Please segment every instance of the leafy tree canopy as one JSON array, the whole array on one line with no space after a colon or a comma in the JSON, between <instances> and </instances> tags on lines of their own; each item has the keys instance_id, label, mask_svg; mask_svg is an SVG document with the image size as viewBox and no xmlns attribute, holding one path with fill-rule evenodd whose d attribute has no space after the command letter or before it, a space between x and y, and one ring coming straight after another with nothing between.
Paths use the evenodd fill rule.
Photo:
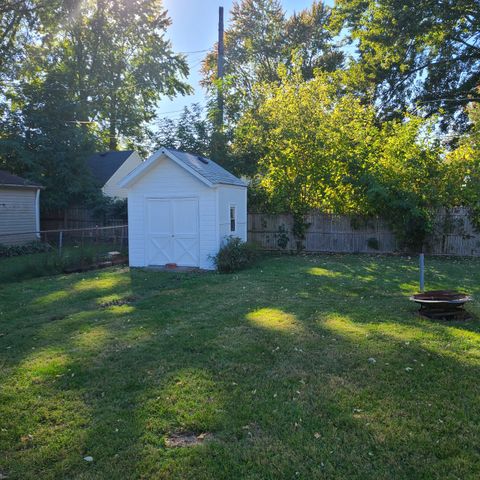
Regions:
<instances>
[{"instance_id":1,"label":"leafy tree canopy","mask_svg":"<svg viewBox=\"0 0 480 480\"><path fill-rule=\"evenodd\" d=\"M289 66L294 52L300 53L303 60L302 73L305 79L312 78L314 69L332 71L342 66L344 56L335 46L330 32L327 27L331 14L330 8L322 3L315 0L310 8L287 17L279 0L243 0L234 2L230 24L225 33L225 79L223 87L227 121L235 122L245 105L251 104L255 84L259 82L279 82L278 69L281 65ZM216 95L218 86L216 81L217 48L207 54L203 66L203 85Z\"/></svg>"},{"instance_id":2,"label":"leafy tree canopy","mask_svg":"<svg viewBox=\"0 0 480 480\"><path fill-rule=\"evenodd\" d=\"M212 124L204 114L200 104L193 104L190 108L186 106L177 121L170 118L165 118L158 121L157 128L157 132L154 139L157 149L163 146L208 157L211 155L211 140L213 128Z\"/></svg>"},{"instance_id":3,"label":"leafy tree canopy","mask_svg":"<svg viewBox=\"0 0 480 480\"><path fill-rule=\"evenodd\" d=\"M141 145L148 139L148 126L154 117L159 98L190 92L190 88L183 80L189 70L183 56L174 53L165 33L170 21L160 0L88 0L80 2L65 0L8 0L0 8L0 48L4 62L0 63L0 83L3 87L0 99L0 163L6 168L52 186L44 195L46 203L62 207L78 198L88 184L81 161L94 149L117 149L120 141L130 146ZM5 67L12 62L14 67Z\"/></svg>"},{"instance_id":4,"label":"leafy tree canopy","mask_svg":"<svg viewBox=\"0 0 480 480\"><path fill-rule=\"evenodd\" d=\"M351 70L351 79L356 82L357 90L375 101L380 110L387 116L417 104L428 114L444 112L444 119L451 121L472 98L479 99L475 89L480 83L480 3L476 0L407 0L403 1L389 0L337 0L334 12L334 18L337 31L343 30L358 49L358 58Z\"/></svg>"},{"instance_id":5,"label":"leafy tree canopy","mask_svg":"<svg viewBox=\"0 0 480 480\"><path fill-rule=\"evenodd\" d=\"M310 82L304 82L300 73L288 74L284 69L280 85L260 84L258 96L263 99L259 107L250 111L241 118L234 146L238 154L255 155L260 158L259 185L268 197L271 208L277 211L289 211L300 217L312 208L335 213L379 214L390 220L393 228L405 243L421 245L431 226L431 210L445 203L446 195L444 186L445 174L441 147L430 140L434 122L411 116L382 123L378 123L373 106L367 105L350 93L341 93L346 76L342 73L329 74L319 73Z\"/></svg>"}]
</instances>

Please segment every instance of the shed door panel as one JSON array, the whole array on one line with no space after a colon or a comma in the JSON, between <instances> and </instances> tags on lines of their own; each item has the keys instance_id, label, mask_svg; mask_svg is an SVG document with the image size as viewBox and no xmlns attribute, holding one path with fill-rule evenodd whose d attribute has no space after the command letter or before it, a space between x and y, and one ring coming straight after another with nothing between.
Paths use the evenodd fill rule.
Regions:
<instances>
[{"instance_id":1,"label":"shed door panel","mask_svg":"<svg viewBox=\"0 0 480 480\"><path fill-rule=\"evenodd\" d=\"M176 265L193 266L199 266L199 234L198 203L196 199L177 199L172 201L174 234L174 256Z\"/></svg>"},{"instance_id":2,"label":"shed door panel","mask_svg":"<svg viewBox=\"0 0 480 480\"><path fill-rule=\"evenodd\" d=\"M193 198L183 199L149 199L147 205L147 264L152 265L163 265L167 263L175 263L180 266L199 266L199 231L198 200Z\"/></svg>"},{"instance_id":3,"label":"shed door panel","mask_svg":"<svg viewBox=\"0 0 480 480\"><path fill-rule=\"evenodd\" d=\"M173 262L172 216L170 200L153 199L149 199L147 203L147 257L149 265L162 265Z\"/></svg>"}]
</instances>

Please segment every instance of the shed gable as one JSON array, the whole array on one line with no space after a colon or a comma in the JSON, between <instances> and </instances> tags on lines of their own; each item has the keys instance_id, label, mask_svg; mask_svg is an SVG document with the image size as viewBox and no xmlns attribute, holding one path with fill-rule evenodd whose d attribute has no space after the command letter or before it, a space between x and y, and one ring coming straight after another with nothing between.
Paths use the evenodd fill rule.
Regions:
<instances>
[{"instance_id":1,"label":"shed gable","mask_svg":"<svg viewBox=\"0 0 480 480\"><path fill-rule=\"evenodd\" d=\"M135 178L130 187L130 191L136 191L141 190L146 194L152 189L157 196L160 193L158 189L160 185L163 192L168 193L178 192L178 189L195 192L209 190L208 186L198 178L187 171L178 165L165 155L162 155L157 161ZM142 165L136 168L140 168L144 165Z\"/></svg>"}]
</instances>

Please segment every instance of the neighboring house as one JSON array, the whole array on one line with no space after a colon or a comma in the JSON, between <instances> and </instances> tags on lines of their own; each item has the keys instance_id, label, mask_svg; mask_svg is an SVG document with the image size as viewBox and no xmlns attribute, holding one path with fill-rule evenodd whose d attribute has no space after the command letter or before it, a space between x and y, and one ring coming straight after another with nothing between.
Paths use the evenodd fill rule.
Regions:
<instances>
[{"instance_id":1,"label":"neighboring house","mask_svg":"<svg viewBox=\"0 0 480 480\"><path fill-rule=\"evenodd\" d=\"M102 153L97 153L88 158L86 163L94 179L101 188L104 194L109 197L119 199L123 199L127 198L127 190L118 187L118 182L143 162L137 152L131 150L129 151L110 151Z\"/></svg>"},{"instance_id":2,"label":"neighboring house","mask_svg":"<svg viewBox=\"0 0 480 480\"><path fill-rule=\"evenodd\" d=\"M21 244L36 240L39 236L40 228L40 191L43 187L40 185L0 169L0 243L5 244Z\"/></svg>"},{"instance_id":3,"label":"neighboring house","mask_svg":"<svg viewBox=\"0 0 480 480\"><path fill-rule=\"evenodd\" d=\"M191 154L165 148L161 148L122 180L118 186L128 190L129 245L129 260L131 266L138 267L172 264L209 269L213 268L212 256L216 254L225 238L229 236L235 236L247 241L247 185L242 181L211 160Z\"/></svg>"}]
</instances>

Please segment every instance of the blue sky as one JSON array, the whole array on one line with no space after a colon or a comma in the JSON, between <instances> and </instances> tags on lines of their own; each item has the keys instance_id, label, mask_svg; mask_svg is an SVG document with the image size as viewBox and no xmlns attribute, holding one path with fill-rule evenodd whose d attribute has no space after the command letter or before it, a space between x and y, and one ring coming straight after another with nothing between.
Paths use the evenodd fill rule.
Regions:
<instances>
[{"instance_id":1,"label":"blue sky","mask_svg":"<svg viewBox=\"0 0 480 480\"><path fill-rule=\"evenodd\" d=\"M217 41L218 21L218 7L223 5L225 12L225 22L227 28L231 6L234 0L164 0L164 6L168 11L173 23L169 29L168 35L176 52L190 52L208 49ZM177 97L171 101L167 99L162 100L159 107L159 116L175 118L183 107L192 103L197 102L204 104L205 94L199 84L200 77L199 73L200 63L206 52L192 53L187 55L191 72L188 80L195 90L195 94L185 97ZM310 6L313 0L283 0L282 4L288 13L301 10ZM333 4L333 0L328 0L324 3Z\"/></svg>"}]
</instances>

